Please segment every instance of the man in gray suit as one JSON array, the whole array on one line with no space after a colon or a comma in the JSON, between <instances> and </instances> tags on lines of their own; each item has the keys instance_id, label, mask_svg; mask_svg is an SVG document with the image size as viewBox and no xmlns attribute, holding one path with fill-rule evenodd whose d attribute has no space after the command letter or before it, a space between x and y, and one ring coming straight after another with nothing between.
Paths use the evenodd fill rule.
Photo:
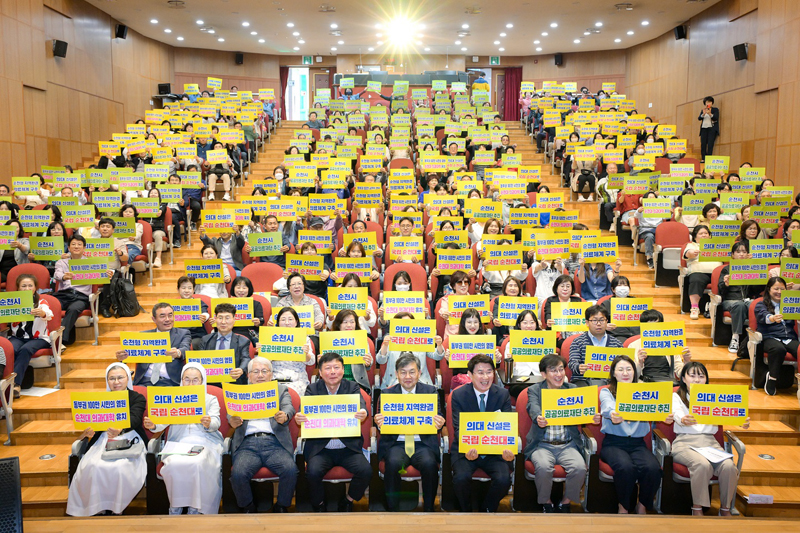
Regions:
<instances>
[{"instance_id":1,"label":"man in gray suit","mask_svg":"<svg viewBox=\"0 0 800 533\"><path fill-rule=\"evenodd\" d=\"M298 470L293 458L293 446L288 424L295 414L290 395L286 386L279 383L279 411L271 418L245 420L237 416L228 416L230 426L235 429L231 447L232 458L231 483L238 505L243 512L255 512L256 508L250 484L252 477L264 466L280 478L277 499L272 512L286 512L291 503L298 476ZM264 383L273 380L272 364L268 359L258 356L248 362L248 383L253 384Z\"/></svg>"},{"instance_id":2,"label":"man in gray suit","mask_svg":"<svg viewBox=\"0 0 800 533\"><path fill-rule=\"evenodd\" d=\"M230 376L239 384L246 384L245 372L248 368L248 364L250 360L250 340L232 331L235 323L236 308L230 303L220 303L214 309L214 318L217 331L209 334L202 338L200 342L200 350L234 350L236 367L231 372Z\"/></svg>"},{"instance_id":3,"label":"man in gray suit","mask_svg":"<svg viewBox=\"0 0 800 533\"><path fill-rule=\"evenodd\" d=\"M152 313L152 319L157 329L143 331L144 333L169 332L171 348L166 353L173 358L170 363L137 363L134 378L134 385L151 386L178 386L180 382L182 369L185 362L185 353L191 349L191 335L188 330L174 327L174 315L172 306L164 302L160 302L154 305ZM124 362L128 355L127 350L118 350L115 355L118 361Z\"/></svg>"}]
</instances>

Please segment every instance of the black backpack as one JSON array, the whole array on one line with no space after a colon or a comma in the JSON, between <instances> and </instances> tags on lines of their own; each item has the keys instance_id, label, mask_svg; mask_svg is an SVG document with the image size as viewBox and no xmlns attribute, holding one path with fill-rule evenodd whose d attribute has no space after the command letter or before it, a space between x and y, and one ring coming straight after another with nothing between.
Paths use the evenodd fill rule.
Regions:
<instances>
[{"instance_id":1,"label":"black backpack","mask_svg":"<svg viewBox=\"0 0 800 533\"><path fill-rule=\"evenodd\" d=\"M108 293L110 296L112 308L114 308L116 317L133 317L144 311L138 301L133 283L123 277L118 270L112 278L110 284Z\"/></svg>"}]
</instances>

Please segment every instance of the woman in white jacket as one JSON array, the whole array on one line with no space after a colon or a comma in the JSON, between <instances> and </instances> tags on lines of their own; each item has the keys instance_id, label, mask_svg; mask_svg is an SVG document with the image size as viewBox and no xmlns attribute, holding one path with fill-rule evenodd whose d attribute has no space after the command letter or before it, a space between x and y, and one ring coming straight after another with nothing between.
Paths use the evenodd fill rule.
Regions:
<instances>
[{"instance_id":1,"label":"woman in white jacket","mask_svg":"<svg viewBox=\"0 0 800 533\"><path fill-rule=\"evenodd\" d=\"M181 515L184 507L188 508L188 514L218 514L222 492L221 469L221 456L223 449L223 437L219 430L221 424L219 403L214 395L206 393L204 415L199 423L191 424L173 424L167 436L167 442L176 442L201 446L203 451L195 455L170 455L162 458L163 464L161 471L167 490L170 503L169 515ZM204 367L197 363L186 363L181 374L181 386L206 386L206 375ZM145 415L143 427L153 432L161 432L170 426L156 425Z\"/></svg>"},{"instance_id":2,"label":"woman in white jacket","mask_svg":"<svg viewBox=\"0 0 800 533\"><path fill-rule=\"evenodd\" d=\"M14 370L16 374L14 389L15 398L19 397L21 385L26 371L32 357L39 350L50 348L48 323L54 316L46 301L40 298L38 291L38 279L32 274L21 274L16 281L16 291L29 291L33 293L33 301L34 307L31 313L35 318L31 321L11 323L11 333L8 338L14 349Z\"/></svg>"}]
</instances>

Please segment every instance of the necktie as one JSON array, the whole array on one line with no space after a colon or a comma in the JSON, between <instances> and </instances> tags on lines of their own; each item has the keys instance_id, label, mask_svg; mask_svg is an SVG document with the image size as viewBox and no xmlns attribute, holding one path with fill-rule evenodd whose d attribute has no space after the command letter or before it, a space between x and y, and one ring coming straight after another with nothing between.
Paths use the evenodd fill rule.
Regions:
<instances>
[{"instance_id":1,"label":"necktie","mask_svg":"<svg viewBox=\"0 0 800 533\"><path fill-rule=\"evenodd\" d=\"M479 407L481 412L485 412L486 408L486 403L485 399L486 395L485 393L479 395L480 397Z\"/></svg>"},{"instance_id":2,"label":"necktie","mask_svg":"<svg viewBox=\"0 0 800 533\"><path fill-rule=\"evenodd\" d=\"M405 437L405 444L404 446L406 455L410 458L414 455L415 449L415 434L406 434Z\"/></svg>"},{"instance_id":3,"label":"necktie","mask_svg":"<svg viewBox=\"0 0 800 533\"><path fill-rule=\"evenodd\" d=\"M219 343L218 350L225 350L226 348L226 341L225 337L220 337Z\"/></svg>"},{"instance_id":4,"label":"necktie","mask_svg":"<svg viewBox=\"0 0 800 533\"><path fill-rule=\"evenodd\" d=\"M160 379L160 374L163 363L154 363L152 366L152 371L150 380L153 385L157 384Z\"/></svg>"}]
</instances>

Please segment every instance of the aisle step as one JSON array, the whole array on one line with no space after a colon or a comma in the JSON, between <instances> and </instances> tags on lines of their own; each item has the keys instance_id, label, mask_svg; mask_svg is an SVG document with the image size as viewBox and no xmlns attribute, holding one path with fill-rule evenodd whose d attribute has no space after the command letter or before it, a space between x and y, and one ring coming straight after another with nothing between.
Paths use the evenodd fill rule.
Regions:
<instances>
[{"instance_id":1,"label":"aisle step","mask_svg":"<svg viewBox=\"0 0 800 533\"><path fill-rule=\"evenodd\" d=\"M68 461L71 445L49 444L47 445L12 446L0 446L0 459L18 456L20 463L20 471L21 483L23 487L59 486L67 487Z\"/></svg>"},{"instance_id":2,"label":"aisle step","mask_svg":"<svg viewBox=\"0 0 800 533\"><path fill-rule=\"evenodd\" d=\"M800 442L800 431L780 421L751 420L748 430L738 426L725 426L724 429L732 432L743 442L747 445L786 445L797 446Z\"/></svg>"},{"instance_id":3,"label":"aisle step","mask_svg":"<svg viewBox=\"0 0 800 533\"><path fill-rule=\"evenodd\" d=\"M27 486L21 488L23 517L25 518L42 517L60 517L65 516L69 489L66 485L60 485L56 486Z\"/></svg>"},{"instance_id":4,"label":"aisle step","mask_svg":"<svg viewBox=\"0 0 800 533\"><path fill-rule=\"evenodd\" d=\"M737 488L737 495L736 506L743 515L749 517L800 517L800 487L792 486L783 486L748 484L740 483ZM773 496L773 504L757 504L749 503L747 498L751 495Z\"/></svg>"},{"instance_id":5,"label":"aisle step","mask_svg":"<svg viewBox=\"0 0 800 533\"><path fill-rule=\"evenodd\" d=\"M105 370L98 368L84 368L70 371L62 375L61 380L64 388L68 390L83 389L99 389L103 390L106 388L105 377Z\"/></svg>"},{"instance_id":6,"label":"aisle step","mask_svg":"<svg viewBox=\"0 0 800 533\"><path fill-rule=\"evenodd\" d=\"M787 486L800 488L800 447L796 446L764 444L766 445L747 445L740 476L739 484L744 485Z\"/></svg>"},{"instance_id":7,"label":"aisle step","mask_svg":"<svg viewBox=\"0 0 800 533\"><path fill-rule=\"evenodd\" d=\"M11 435L12 445L19 446L23 445L50 444L64 444L71 445L81 435L82 431L75 429L72 420L31 420L15 428Z\"/></svg>"}]
</instances>

